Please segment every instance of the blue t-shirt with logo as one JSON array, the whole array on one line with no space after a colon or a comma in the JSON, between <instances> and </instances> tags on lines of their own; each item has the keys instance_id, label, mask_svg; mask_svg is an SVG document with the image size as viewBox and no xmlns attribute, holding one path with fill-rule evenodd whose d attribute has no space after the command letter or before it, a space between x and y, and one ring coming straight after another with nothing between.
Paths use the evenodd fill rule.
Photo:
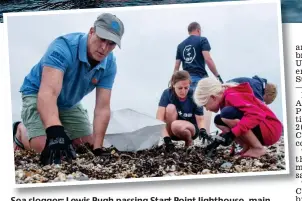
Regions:
<instances>
[{"instance_id":1,"label":"blue t-shirt with logo","mask_svg":"<svg viewBox=\"0 0 302 201\"><path fill-rule=\"evenodd\" d=\"M182 63L184 71L185 70L189 72L191 76L197 76L202 78L203 77L208 76L207 72L205 68L205 62L204 58L202 54L202 51L210 51L211 49L209 42L206 37L202 37L193 35L190 35L190 36L178 45L177 49L176 60L180 60Z\"/></svg>"},{"instance_id":2,"label":"blue t-shirt with logo","mask_svg":"<svg viewBox=\"0 0 302 201\"><path fill-rule=\"evenodd\" d=\"M232 79L226 82L231 82L242 83L246 82L249 83L253 91L255 96L260 100L263 102L264 100L263 98L264 94L265 86L267 82L267 80L258 76L255 76L251 78L247 77L240 77Z\"/></svg>"},{"instance_id":3,"label":"blue t-shirt with logo","mask_svg":"<svg viewBox=\"0 0 302 201\"><path fill-rule=\"evenodd\" d=\"M62 88L57 101L58 109L68 109L78 104L83 98L85 96L91 92L94 88L99 87L107 89L112 89L116 73L116 61L112 52L96 66L93 69L89 64L87 56L87 45L88 35L84 33L72 33L70 34L64 35L57 38L50 44L47 50L39 62L32 68L30 72L25 78L23 84L20 89L20 92L25 95L37 94L39 90L41 81L43 67L45 66L57 69L64 73Z\"/></svg>"},{"instance_id":4,"label":"blue t-shirt with logo","mask_svg":"<svg viewBox=\"0 0 302 201\"><path fill-rule=\"evenodd\" d=\"M163 91L160 101L158 105L159 106L163 107L167 107L168 104L174 104L177 110L178 114L178 119L181 120L185 120L191 122L191 123L196 125L196 120L195 115L203 115L203 108L197 106L193 100L193 90L190 89L188 93L187 97L184 101L180 101L177 96L173 93L172 89L168 88Z\"/></svg>"}]
</instances>

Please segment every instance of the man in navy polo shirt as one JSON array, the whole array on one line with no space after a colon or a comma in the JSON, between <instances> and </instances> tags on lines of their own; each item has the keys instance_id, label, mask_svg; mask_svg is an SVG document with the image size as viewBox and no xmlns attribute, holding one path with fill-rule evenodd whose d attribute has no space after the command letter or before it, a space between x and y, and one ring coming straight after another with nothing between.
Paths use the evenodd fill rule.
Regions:
<instances>
[{"instance_id":1,"label":"man in navy polo shirt","mask_svg":"<svg viewBox=\"0 0 302 201\"><path fill-rule=\"evenodd\" d=\"M60 163L62 157L70 161L75 155L72 144L87 142L93 145L93 153L97 156L105 154L102 147L105 134L110 118L110 102L111 92L116 74L116 61L112 51L117 45L121 48L121 40L124 33L124 26L121 20L114 15L108 13L104 13L97 17L93 27L90 28L89 33L73 33L61 36L55 39L49 46L47 50L39 62L32 68L30 72L25 78L20 90L22 94L23 105L22 112L22 123L18 122L14 123L14 137L15 147L27 149L32 149L41 154L40 161L44 164ZM96 88L96 103L94 112L93 127L92 129L86 110L82 106L80 102L90 92Z\"/></svg>"},{"instance_id":2,"label":"man in navy polo shirt","mask_svg":"<svg viewBox=\"0 0 302 201\"><path fill-rule=\"evenodd\" d=\"M191 89L195 90L196 87L199 80L203 78L208 77L208 74L206 70L205 63L211 71L217 78L222 84L223 81L216 68L216 66L210 54L211 47L209 42L206 37L201 36L201 28L200 24L196 22L189 23L188 30L189 36L177 46L176 60L174 70L174 72L179 70L181 63L183 69L189 72L192 82L190 86ZM210 133L210 128L211 112L204 111L205 121L205 129Z\"/></svg>"}]
</instances>

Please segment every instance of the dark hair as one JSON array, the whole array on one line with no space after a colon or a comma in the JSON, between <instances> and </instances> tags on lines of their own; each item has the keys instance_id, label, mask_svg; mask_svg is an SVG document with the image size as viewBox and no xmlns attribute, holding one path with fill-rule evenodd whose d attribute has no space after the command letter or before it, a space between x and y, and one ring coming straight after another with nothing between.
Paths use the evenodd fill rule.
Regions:
<instances>
[{"instance_id":1,"label":"dark hair","mask_svg":"<svg viewBox=\"0 0 302 201\"><path fill-rule=\"evenodd\" d=\"M193 22L189 24L188 28L188 32L191 33L193 31L198 30L196 29L201 29L200 24L196 22Z\"/></svg>"},{"instance_id":2,"label":"dark hair","mask_svg":"<svg viewBox=\"0 0 302 201\"><path fill-rule=\"evenodd\" d=\"M169 88L173 90L174 93L174 91L173 86L178 82L180 81L189 80L191 84L190 74L187 71L183 70L179 71L174 72L174 74L173 74L171 79L169 83Z\"/></svg>"}]
</instances>

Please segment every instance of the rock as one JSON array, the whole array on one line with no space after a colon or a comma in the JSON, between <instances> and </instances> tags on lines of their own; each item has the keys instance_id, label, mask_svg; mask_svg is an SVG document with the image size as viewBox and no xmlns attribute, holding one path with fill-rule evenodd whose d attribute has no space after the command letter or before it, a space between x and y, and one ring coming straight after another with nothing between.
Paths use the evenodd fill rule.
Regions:
<instances>
[{"instance_id":1,"label":"rock","mask_svg":"<svg viewBox=\"0 0 302 201\"><path fill-rule=\"evenodd\" d=\"M234 168L237 172L242 172L242 166L240 165L235 165Z\"/></svg>"},{"instance_id":2,"label":"rock","mask_svg":"<svg viewBox=\"0 0 302 201\"><path fill-rule=\"evenodd\" d=\"M257 161L254 162L254 165L258 167L262 167L263 165L263 163L262 163L257 160Z\"/></svg>"},{"instance_id":3,"label":"rock","mask_svg":"<svg viewBox=\"0 0 302 201\"><path fill-rule=\"evenodd\" d=\"M167 177L176 176L174 172L169 172L171 173L168 173L164 175L163 176L163 177Z\"/></svg>"},{"instance_id":4,"label":"rock","mask_svg":"<svg viewBox=\"0 0 302 201\"><path fill-rule=\"evenodd\" d=\"M59 165L55 165L41 166L37 159L39 155L31 151L24 150L15 152L15 180L17 184L28 183L39 183L46 182L95 180L103 180L121 178L121 179L130 178L167 177L171 176L204 174L214 174L238 172L247 172L270 171L285 169L286 165L285 161L284 146L275 145L269 148L267 153L259 159L243 158L236 156L231 157L224 154L229 152L229 147L220 146L216 151L211 158L207 157L202 154L205 147L204 145L196 146L186 149L183 142L175 142L176 147L174 153L168 153L164 152L164 147L156 147L152 149L140 151L135 153L120 153L117 151L109 156L100 158L92 155L84 149L84 152L78 154L78 158L71 163L64 162Z\"/></svg>"},{"instance_id":5,"label":"rock","mask_svg":"<svg viewBox=\"0 0 302 201\"><path fill-rule=\"evenodd\" d=\"M47 165L42 168L44 171L50 170L52 167L49 165Z\"/></svg>"},{"instance_id":6,"label":"rock","mask_svg":"<svg viewBox=\"0 0 302 201\"><path fill-rule=\"evenodd\" d=\"M211 172L211 170L207 169L203 169L201 173L204 174L210 174Z\"/></svg>"},{"instance_id":7,"label":"rock","mask_svg":"<svg viewBox=\"0 0 302 201\"><path fill-rule=\"evenodd\" d=\"M282 169L286 169L286 167L282 164L278 163L277 166L277 167Z\"/></svg>"},{"instance_id":8,"label":"rock","mask_svg":"<svg viewBox=\"0 0 302 201\"><path fill-rule=\"evenodd\" d=\"M226 169L228 169L232 167L233 165L233 164L229 162L227 162L223 163L220 167Z\"/></svg>"},{"instance_id":9,"label":"rock","mask_svg":"<svg viewBox=\"0 0 302 201\"><path fill-rule=\"evenodd\" d=\"M174 172L175 170L176 172L176 169L175 165L172 165L170 169L170 171Z\"/></svg>"},{"instance_id":10,"label":"rock","mask_svg":"<svg viewBox=\"0 0 302 201\"><path fill-rule=\"evenodd\" d=\"M15 173L16 178L20 179L24 179L25 178L25 174L23 170L17 170Z\"/></svg>"},{"instance_id":11,"label":"rock","mask_svg":"<svg viewBox=\"0 0 302 201\"><path fill-rule=\"evenodd\" d=\"M75 176L70 174L68 175L67 175L66 179L69 180L76 178L75 177Z\"/></svg>"},{"instance_id":12,"label":"rock","mask_svg":"<svg viewBox=\"0 0 302 201\"><path fill-rule=\"evenodd\" d=\"M66 175L63 173L59 172L57 176L58 176L60 182L61 181L66 181Z\"/></svg>"},{"instance_id":13,"label":"rock","mask_svg":"<svg viewBox=\"0 0 302 201\"><path fill-rule=\"evenodd\" d=\"M179 154L178 154L175 152L174 151L172 155L175 160L179 160L180 157Z\"/></svg>"},{"instance_id":14,"label":"rock","mask_svg":"<svg viewBox=\"0 0 302 201\"><path fill-rule=\"evenodd\" d=\"M241 165L245 165L247 161L245 160L247 159L242 159L240 162Z\"/></svg>"}]
</instances>

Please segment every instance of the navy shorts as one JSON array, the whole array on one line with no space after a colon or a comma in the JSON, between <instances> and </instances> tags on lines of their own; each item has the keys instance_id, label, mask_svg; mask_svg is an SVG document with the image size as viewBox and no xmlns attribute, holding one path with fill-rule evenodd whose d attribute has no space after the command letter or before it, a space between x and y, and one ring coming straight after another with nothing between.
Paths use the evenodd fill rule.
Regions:
<instances>
[{"instance_id":1,"label":"navy shorts","mask_svg":"<svg viewBox=\"0 0 302 201\"><path fill-rule=\"evenodd\" d=\"M230 119L241 119L243 116L243 112L234 107L230 106L227 106L222 109L220 114L216 115L214 119L214 123L221 126L225 126L228 127L222 120L221 118ZM263 137L261 131L260 126L258 125L251 129L252 131L255 135L262 145L264 145Z\"/></svg>"}]
</instances>

